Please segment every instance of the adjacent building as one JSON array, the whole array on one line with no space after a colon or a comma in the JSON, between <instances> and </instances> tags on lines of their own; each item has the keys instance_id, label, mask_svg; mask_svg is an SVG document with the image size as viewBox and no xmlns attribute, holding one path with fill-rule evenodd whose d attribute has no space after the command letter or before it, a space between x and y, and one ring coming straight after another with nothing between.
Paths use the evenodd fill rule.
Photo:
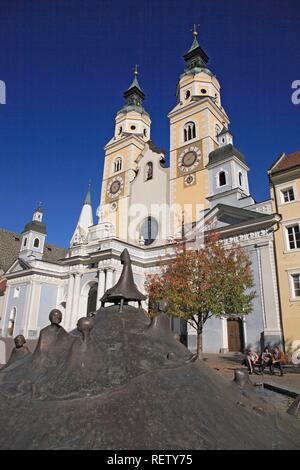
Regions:
<instances>
[{"instance_id":1,"label":"adjacent building","mask_svg":"<svg viewBox=\"0 0 300 470\"><path fill-rule=\"evenodd\" d=\"M275 241L278 282L283 330L286 352L291 356L296 350L300 350L300 151L287 155L283 153L275 162L269 170L269 177L273 211L280 215L280 220L274 233Z\"/></svg>"}]
</instances>

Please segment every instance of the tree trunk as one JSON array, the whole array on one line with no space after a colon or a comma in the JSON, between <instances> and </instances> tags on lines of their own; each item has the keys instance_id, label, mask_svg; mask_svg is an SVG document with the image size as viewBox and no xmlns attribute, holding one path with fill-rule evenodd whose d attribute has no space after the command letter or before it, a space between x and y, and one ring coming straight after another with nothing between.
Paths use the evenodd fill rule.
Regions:
<instances>
[{"instance_id":1,"label":"tree trunk","mask_svg":"<svg viewBox=\"0 0 300 470\"><path fill-rule=\"evenodd\" d=\"M202 332L203 328L202 325L198 325L197 330L197 349L196 354L197 358L199 358L202 352Z\"/></svg>"}]
</instances>

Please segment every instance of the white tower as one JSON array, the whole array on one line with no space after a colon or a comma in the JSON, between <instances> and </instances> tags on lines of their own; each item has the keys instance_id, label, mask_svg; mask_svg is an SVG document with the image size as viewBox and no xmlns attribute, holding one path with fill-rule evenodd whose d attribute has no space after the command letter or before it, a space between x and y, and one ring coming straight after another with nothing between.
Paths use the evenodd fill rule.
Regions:
<instances>
[{"instance_id":1,"label":"white tower","mask_svg":"<svg viewBox=\"0 0 300 470\"><path fill-rule=\"evenodd\" d=\"M24 259L42 259L43 254L46 235L46 225L42 221L43 215L43 211L40 205L33 213L32 221L26 224L24 229L22 233L22 239L20 253L20 257Z\"/></svg>"}]
</instances>

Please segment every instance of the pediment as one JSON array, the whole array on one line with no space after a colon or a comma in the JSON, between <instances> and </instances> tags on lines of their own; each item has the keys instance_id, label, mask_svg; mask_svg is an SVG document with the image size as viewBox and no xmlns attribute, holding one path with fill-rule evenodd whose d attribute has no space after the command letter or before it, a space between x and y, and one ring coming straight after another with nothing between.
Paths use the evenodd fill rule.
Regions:
<instances>
[{"instance_id":1,"label":"pediment","mask_svg":"<svg viewBox=\"0 0 300 470\"><path fill-rule=\"evenodd\" d=\"M204 219L206 224L212 224L216 229L221 227L254 222L265 218L265 214L261 214L261 213L223 204L218 204L206 214Z\"/></svg>"},{"instance_id":2,"label":"pediment","mask_svg":"<svg viewBox=\"0 0 300 470\"><path fill-rule=\"evenodd\" d=\"M11 266L7 271L6 273L9 274L16 273L18 272L27 270L31 268L30 264L22 259L20 258L14 261L14 262Z\"/></svg>"}]
</instances>

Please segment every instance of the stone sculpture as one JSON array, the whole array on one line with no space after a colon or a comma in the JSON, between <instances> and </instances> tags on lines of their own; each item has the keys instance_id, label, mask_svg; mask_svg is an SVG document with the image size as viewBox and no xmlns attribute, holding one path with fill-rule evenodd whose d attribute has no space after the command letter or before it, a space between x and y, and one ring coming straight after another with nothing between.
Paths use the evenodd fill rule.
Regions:
<instances>
[{"instance_id":1,"label":"stone sculpture","mask_svg":"<svg viewBox=\"0 0 300 470\"><path fill-rule=\"evenodd\" d=\"M51 324L42 330L36 350L19 362L18 366L0 371L0 449L131 449L297 449L300 445L300 422L294 417L276 410L271 403L256 395L241 372L237 372L236 382L231 384L221 377L201 360L192 361L193 356L184 345L175 340L166 322L166 309L164 303L160 303L160 319L151 323L142 309L126 305L126 301L141 300L145 297L134 286L129 255L123 252L122 257L124 268L116 287L105 293L104 302L114 301L115 305L99 309L94 316L79 319L77 326L79 336L72 336L60 326L61 312L51 312L50 319Z\"/></svg>"}]
</instances>

